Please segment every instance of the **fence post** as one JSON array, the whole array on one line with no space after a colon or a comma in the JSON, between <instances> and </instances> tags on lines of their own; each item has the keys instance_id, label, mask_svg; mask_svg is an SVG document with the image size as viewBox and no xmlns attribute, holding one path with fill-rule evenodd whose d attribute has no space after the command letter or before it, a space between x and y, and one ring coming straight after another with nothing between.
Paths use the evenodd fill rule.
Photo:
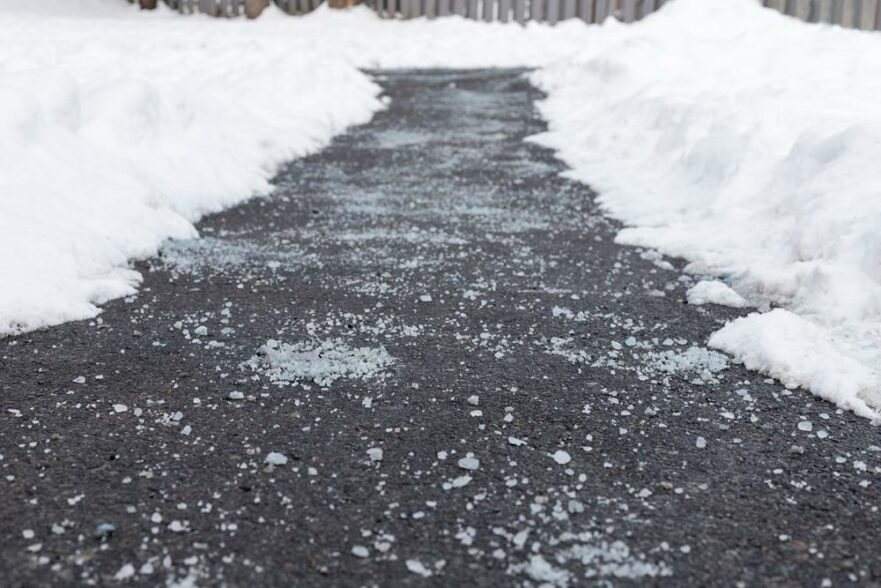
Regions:
<instances>
[{"instance_id":1,"label":"fence post","mask_svg":"<svg viewBox=\"0 0 881 588\"><path fill-rule=\"evenodd\" d=\"M559 19L559 8L560 0L547 0L547 22L552 25L556 24Z\"/></svg>"},{"instance_id":2,"label":"fence post","mask_svg":"<svg viewBox=\"0 0 881 588\"><path fill-rule=\"evenodd\" d=\"M498 13L497 17L499 21L505 23L509 22L511 15L511 0L498 0Z\"/></svg>"},{"instance_id":3,"label":"fence post","mask_svg":"<svg viewBox=\"0 0 881 588\"><path fill-rule=\"evenodd\" d=\"M530 18L535 21L540 22L544 20L543 15L543 0L530 0Z\"/></svg>"},{"instance_id":4,"label":"fence post","mask_svg":"<svg viewBox=\"0 0 881 588\"><path fill-rule=\"evenodd\" d=\"M482 19L487 22L490 22L494 20L494 7L497 0L482 0L483 4Z\"/></svg>"},{"instance_id":5,"label":"fence post","mask_svg":"<svg viewBox=\"0 0 881 588\"><path fill-rule=\"evenodd\" d=\"M832 0L830 19L829 23L833 24L842 25L843 23L843 0Z\"/></svg>"}]
</instances>

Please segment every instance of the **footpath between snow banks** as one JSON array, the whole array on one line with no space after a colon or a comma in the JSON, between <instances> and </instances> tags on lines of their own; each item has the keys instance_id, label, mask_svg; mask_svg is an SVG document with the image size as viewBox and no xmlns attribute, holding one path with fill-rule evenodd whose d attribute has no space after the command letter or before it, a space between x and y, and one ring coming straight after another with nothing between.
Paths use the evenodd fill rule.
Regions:
<instances>
[{"instance_id":1,"label":"footpath between snow banks","mask_svg":"<svg viewBox=\"0 0 881 588\"><path fill-rule=\"evenodd\" d=\"M709 344L741 358L748 367L776 377L789 386L800 386L871 419L881 404L881 168L877 162L881 144L881 34L802 24L747 0L716 1L677 0L654 17L630 27L609 21L577 55L534 74L533 80L550 94L542 109L551 129L539 142L557 149L575 177L597 187L606 210L631 227L619 233L619 242L650 247L691 260L689 271L719 276L756 308L783 307L735 321L713 335ZM712 288L731 301L729 288Z\"/></svg>"},{"instance_id":2,"label":"footpath between snow banks","mask_svg":"<svg viewBox=\"0 0 881 588\"><path fill-rule=\"evenodd\" d=\"M881 35L799 23L745 0L677 0L639 24L625 26L611 20L599 28L572 21L556 27L483 24L460 20L385 22L365 10L287 18L274 12L254 23L178 17L165 10L145 15L115 0L0 1L0 336L96 315L103 301L133 293L140 278L127 261L152 255L164 239L193 236L195 219L267 190L276 165L319 149L346 127L367 121L382 106L376 86L356 68L535 66L534 82L550 94L541 108L551 130L535 140L556 149L577 178L597 187L607 212L629 225L618 240L689 259L689 270L725 281L701 284L690 300L755 306L763 312L735 321L714 335L710 343L790 386L801 386L870 418L881 404L881 168L872 162L881 147Z\"/></svg>"}]
</instances>

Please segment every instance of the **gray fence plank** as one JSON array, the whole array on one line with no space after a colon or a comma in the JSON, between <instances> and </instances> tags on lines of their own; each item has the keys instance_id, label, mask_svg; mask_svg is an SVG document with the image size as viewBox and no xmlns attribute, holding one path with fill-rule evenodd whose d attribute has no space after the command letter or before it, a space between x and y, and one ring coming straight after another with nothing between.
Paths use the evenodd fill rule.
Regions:
<instances>
[{"instance_id":1,"label":"gray fence plank","mask_svg":"<svg viewBox=\"0 0 881 588\"><path fill-rule=\"evenodd\" d=\"M633 23L636 19L636 0L622 0L622 17L623 22L628 23Z\"/></svg>"},{"instance_id":2,"label":"gray fence plank","mask_svg":"<svg viewBox=\"0 0 881 588\"><path fill-rule=\"evenodd\" d=\"M437 15L437 0L424 0L423 14L429 19L434 19Z\"/></svg>"},{"instance_id":3,"label":"gray fence plank","mask_svg":"<svg viewBox=\"0 0 881 588\"><path fill-rule=\"evenodd\" d=\"M495 4L496 4L495 0L482 0L483 5L482 8L482 19L487 22L490 22L494 20Z\"/></svg>"},{"instance_id":4,"label":"gray fence plank","mask_svg":"<svg viewBox=\"0 0 881 588\"><path fill-rule=\"evenodd\" d=\"M576 17L576 0L563 0L562 19L570 19Z\"/></svg>"},{"instance_id":5,"label":"gray fence plank","mask_svg":"<svg viewBox=\"0 0 881 588\"><path fill-rule=\"evenodd\" d=\"M452 13L456 15L465 16L466 10L465 0L453 0L452 7Z\"/></svg>"},{"instance_id":6,"label":"gray fence plank","mask_svg":"<svg viewBox=\"0 0 881 588\"><path fill-rule=\"evenodd\" d=\"M544 19L543 10L543 0L530 0L530 19L541 23Z\"/></svg>"},{"instance_id":7,"label":"gray fence plank","mask_svg":"<svg viewBox=\"0 0 881 588\"><path fill-rule=\"evenodd\" d=\"M467 8L466 17L470 19L477 20L479 16L478 7L478 0L466 0Z\"/></svg>"},{"instance_id":8,"label":"gray fence plank","mask_svg":"<svg viewBox=\"0 0 881 588\"><path fill-rule=\"evenodd\" d=\"M596 0L595 15L596 13L596 23L602 23L610 14L610 10L611 8L609 0Z\"/></svg>"},{"instance_id":9,"label":"gray fence plank","mask_svg":"<svg viewBox=\"0 0 881 588\"><path fill-rule=\"evenodd\" d=\"M437 16L447 16L451 14L451 0L438 0L437 9Z\"/></svg>"},{"instance_id":10,"label":"gray fence plank","mask_svg":"<svg viewBox=\"0 0 881 588\"><path fill-rule=\"evenodd\" d=\"M642 4L642 12L640 17L643 18L656 11L657 8L655 0L644 0Z\"/></svg>"},{"instance_id":11,"label":"gray fence plank","mask_svg":"<svg viewBox=\"0 0 881 588\"><path fill-rule=\"evenodd\" d=\"M863 0L854 0L853 11L851 22L851 26L858 29L863 29Z\"/></svg>"},{"instance_id":12,"label":"gray fence plank","mask_svg":"<svg viewBox=\"0 0 881 588\"><path fill-rule=\"evenodd\" d=\"M843 0L832 0L832 5L830 17L830 22L833 24L843 24L844 18L844 11Z\"/></svg>"},{"instance_id":13,"label":"gray fence plank","mask_svg":"<svg viewBox=\"0 0 881 588\"><path fill-rule=\"evenodd\" d=\"M511 0L498 0L498 20L501 22L509 22L511 15L510 16L511 8Z\"/></svg>"},{"instance_id":14,"label":"gray fence plank","mask_svg":"<svg viewBox=\"0 0 881 588\"><path fill-rule=\"evenodd\" d=\"M594 22L594 0L578 0L578 16L585 22L589 24Z\"/></svg>"},{"instance_id":15,"label":"gray fence plank","mask_svg":"<svg viewBox=\"0 0 881 588\"><path fill-rule=\"evenodd\" d=\"M547 0L547 22L552 25L557 23L559 20L559 16L560 0Z\"/></svg>"},{"instance_id":16,"label":"gray fence plank","mask_svg":"<svg viewBox=\"0 0 881 588\"><path fill-rule=\"evenodd\" d=\"M526 4L525 0L513 0L513 17L515 21L521 24L525 23L526 15Z\"/></svg>"}]
</instances>

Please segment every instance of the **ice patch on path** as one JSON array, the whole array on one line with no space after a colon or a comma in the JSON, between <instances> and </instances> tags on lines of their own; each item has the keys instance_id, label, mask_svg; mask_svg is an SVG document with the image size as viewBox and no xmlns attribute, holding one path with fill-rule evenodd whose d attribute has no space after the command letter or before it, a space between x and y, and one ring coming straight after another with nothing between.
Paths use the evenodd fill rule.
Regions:
<instances>
[{"instance_id":1,"label":"ice patch on path","mask_svg":"<svg viewBox=\"0 0 881 588\"><path fill-rule=\"evenodd\" d=\"M372 348L368 347L350 348L342 339L331 339L318 343L312 342L288 344L270 340L258 350L258 354L253 357L245 364L277 383L313 382L321 386L329 386L339 379L364 379L381 376L385 368L395 361L386 351L384 347Z\"/></svg>"},{"instance_id":2,"label":"ice patch on path","mask_svg":"<svg viewBox=\"0 0 881 588\"><path fill-rule=\"evenodd\" d=\"M601 579L637 580L651 578L666 577L672 575L672 569L663 561L657 562L647 559L645 555L635 552L621 540L611 541L591 532L565 533L553 541L556 550L552 555L532 554L527 562L513 564L507 569L510 574L522 574L543 585L561 588L583 585L582 578ZM570 571L565 566L571 565L578 571Z\"/></svg>"},{"instance_id":3,"label":"ice patch on path","mask_svg":"<svg viewBox=\"0 0 881 588\"><path fill-rule=\"evenodd\" d=\"M881 407L881 384L877 372L840 353L828 343L829 335L819 327L786 310L777 309L765 314L755 314L735 320L710 337L709 345L742 358L746 367L774 377L788 387L802 386L843 408L851 410L862 416L877 419L881 416L875 407Z\"/></svg>"},{"instance_id":4,"label":"ice patch on path","mask_svg":"<svg viewBox=\"0 0 881 588\"><path fill-rule=\"evenodd\" d=\"M668 375L681 375L692 377L692 382L699 384L713 384L719 381L715 374L728 368L728 358L723 354L700 347L691 347L681 352L670 350L650 353L647 358L648 366L652 369Z\"/></svg>"},{"instance_id":5,"label":"ice patch on path","mask_svg":"<svg viewBox=\"0 0 881 588\"><path fill-rule=\"evenodd\" d=\"M206 237L199 239L191 239L166 242L159 252L159 263L175 274L207 274L214 275L247 272L271 272L277 270L288 270L318 264L317 255L305 252L302 248L290 243L282 245L270 243L262 244L235 238L222 239L213 237Z\"/></svg>"},{"instance_id":6,"label":"ice patch on path","mask_svg":"<svg viewBox=\"0 0 881 588\"><path fill-rule=\"evenodd\" d=\"M743 308L748 306L748 302L743 297L721 281L701 281L687 291L686 296L689 304L695 305L714 304L737 308Z\"/></svg>"},{"instance_id":7,"label":"ice patch on path","mask_svg":"<svg viewBox=\"0 0 881 588\"><path fill-rule=\"evenodd\" d=\"M772 339L780 318L745 320L716 340L768 373L778 373L826 398L860 398L877 409L881 363L881 169L876 160L881 148L881 35L822 25L810 25L761 7L755 0L677 0L636 24L626 26L611 20L595 29L576 54L535 72L531 79L549 95L539 107L550 129L535 140L554 149L572 169L568 176L591 183L604 209L630 226L619 233L618 243L655 248L668 255L686 258L707 273L726 277L736 292L759 307L783 307L802 320L798 331L810 330L810 339L798 342L788 335ZM709 294L705 285L691 295Z\"/></svg>"}]
</instances>

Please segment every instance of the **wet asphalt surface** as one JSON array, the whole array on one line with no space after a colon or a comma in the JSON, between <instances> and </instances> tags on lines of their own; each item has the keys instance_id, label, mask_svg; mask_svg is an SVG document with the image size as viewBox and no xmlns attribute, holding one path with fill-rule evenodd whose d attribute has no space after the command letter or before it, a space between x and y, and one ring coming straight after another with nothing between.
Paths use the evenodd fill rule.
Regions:
<instances>
[{"instance_id":1,"label":"wet asphalt surface","mask_svg":"<svg viewBox=\"0 0 881 588\"><path fill-rule=\"evenodd\" d=\"M519 71L377 73L390 99L389 109L316 154L281 169L275 194L203 220L200 241L171 243L158 258L138 265L145 278L139 295L109 303L100 317L0 341L0 485L0 585L360 586L443 585L868 585L879 583L879 435L871 424L799 390L787 390L704 348L708 335L736 311L685 304L685 290L698 279L653 252L613 244L617 225L599 214L589 187L560 178L561 162L525 138L545 129L533 106L540 97Z\"/></svg>"}]
</instances>

